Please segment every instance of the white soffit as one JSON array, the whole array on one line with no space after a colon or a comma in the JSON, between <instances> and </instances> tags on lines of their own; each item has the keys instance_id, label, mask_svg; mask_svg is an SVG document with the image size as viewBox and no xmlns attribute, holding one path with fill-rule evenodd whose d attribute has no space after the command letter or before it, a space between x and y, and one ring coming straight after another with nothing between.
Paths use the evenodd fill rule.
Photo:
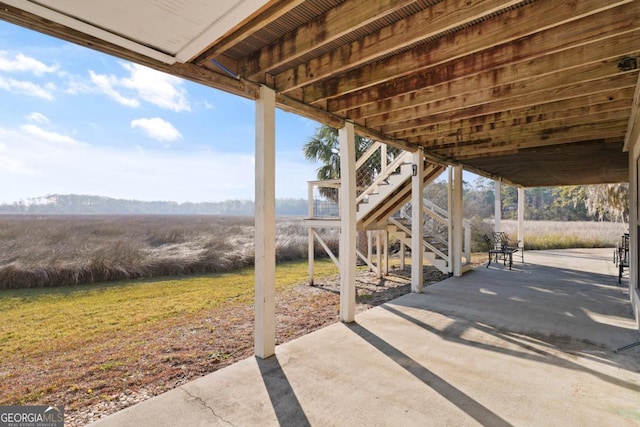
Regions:
<instances>
[{"instance_id":1,"label":"white soffit","mask_svg":"<svg viewBox=\"0 0 640 427\"><path fill-rule=\"evenodd\" d=\"M3 0L8 4L85 33L166 63L185 62L196 56L221 37L266 4L269 0L241 0L237 1L219 0L86 0Z\"/></svg>"}]
</instances>

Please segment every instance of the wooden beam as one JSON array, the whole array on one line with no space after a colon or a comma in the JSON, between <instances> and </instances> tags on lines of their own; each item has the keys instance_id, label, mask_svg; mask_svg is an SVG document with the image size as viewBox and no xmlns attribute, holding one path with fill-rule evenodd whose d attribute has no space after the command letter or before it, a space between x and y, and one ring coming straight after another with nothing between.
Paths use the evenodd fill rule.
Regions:
<instances>
[{"instance_id":1,"label":"wooden beam","mask_svg":"<svg viewBox=\"0 0 640 427\"><path fill-rule=\"evenodd\" d=\"M555 147L562 149L562 145L579 144L586 144L596 142L603 144L618 145L622 143L622 139L620 131L611 131L606 133L603 138L594 139L588 138L589 139L582 138L578 140L574 138L562 139L557 139L546 145L541 145L533 147L525 147L521 149L510 148L504 149L497 149L479 152L467 155L459 155L455 157L457 161L464 165L466 170L473 171L467 167L470 162L480 159L487 159L492 162L501 163L505 161L504 156L512 156L513 168L518 169L522 169L521 165L515 163L518 156L523 156L531 150L539 148L544 149L551 147ZM482 172L474 172L478 174L489 177ZM502 179L502 177L495 175L495 179ZM523 184L512 183L511 185L518 186Z\"/></svg>"},{"instance_id":2,"label":"wooden beam","mask_svg":"<svg viewBox=\"0 0 640 427\"><path fill-rule=\"evenodd\" d=\"M200 67L190 63L169 65L85 34L0 2L0 19L54 37L113 56L130 61L182 78L249 99L259 99L259 85L245 80L234 79L222 71L216 72L204 67ZM281 94L276 94L276 105L283 110L293 112L302 116L336 128L342 127L345 119ZM379 136L390 144L406 149L415 150L414 146L404 141L381 135L377 131L359 127L359 133L374 136Z\"/></svg>"},{"instance_id":3,"label":"wooden beam","mask_svg":"<svg viewBox=\"0 0 640 427\"><path fill-rule=\"evenodd\" d=\"M595 104L589 102L593 95L554 102L485 115L475 116L470 118L420 127L410 128L406 130L395 132L396 137L405 139L421 135L429 135L435 138L451 133L457 133L460 129L464 130L468 129L480 132L484 130L506 128L519 125L539 123L544 123L550 121L589 115L618 110L628 110L631 99L627 98L608 100L603 99L601 103Z\"/></svg>"},{"instance_id":4,"label":"wooden beam","mask_svg":"<svg viewBox=\"0 0 640 427\"><path fill-rule=\"evenodd\" d=\"M633 145L640 137L640 73L638 79L636 86L632 104L632 109L630 114L626 132L625 137L624 151L629 151Z\"/></svg>"},{"instance_id":5,"label":"wooden beam","mask_svg":"<svg viewBox=\"0 0 640 427\"><path fill-rule=\"evenodd\" d=\"M248 22L242 23L231 31L227 36L219 40L208 48L205 52L196 58L193 62L198 65L203 65L217 58L230 48L241 42L252 35L257 31L273 22L304 2L304 0L280 0L278 1L272 1L264 11L251 18Z\"/></svg>"},{"instance_id":6,"label":"wooden beam","mask_svg":"<svg viewBox=\"0 0 640 427\"><path fill-rule=\"evenodd\" d=\"M290 33L260 49L249 57L242 60L241 65L244 77L251 80L264 80L264 74L272 70L337 40L350 33L357 31L375 21L383 18L417 1L418 0L382 0L374 2L364 7L360 0L347 0L317 17L307 22Z\"/></svg>"},{"instance_id":7,"label":"wooden beam","mask_svg":"<svg viewBox=\"0 0 640 427\"><path fill-rule=\"evenodd\" d=\"M381 132L386 134L393 135L397 134L401 136L410 129L419 128L428 128L433 129L442 126L451 126L450 123L463 123L467 121L472 125L489 123L501 120L517 120L521 118L529 119L530 117L551 115L563 110L570 111L594 105L600 105L618 102L628 103L633 95L633 86L625 86L620 89L616 88L567 99L553 100L553 99L533 105L519 107L512 105L504 105L505 110L498 109L494 103L484 104L480 106L468 107L463 109L417 117L412 119L381 126Z\"/></svg>"},{"instance_id":8,"label":"wooden beam","mask_svg":"<svg viewBox=\"0 0 640 427\"><path fill-rule=\"evenodd\" d=\"M286 92L339 74L418 42L438 38L453 28L457 29L470 21L470 7L445 0L420 13L382 29L378 32L286 71L275 76L275 86L279 91ZM433 65L465 56L494 46L497 39L504 43L556 26L582 18L631 1L625 0L608 3L604 7L601 0L586 0L569 4L561 0L540 0L521 8L496 16L491 19L455 32L441 44L437 41L425 44L423 48L412 50L407 54L391 58L394 64L387 62L378 68L385 74L392 67L406 67L418 60L418 54L427 55L429 51L438 51L438 59ZM321 95L305 93L305 97L312 96L317 99L349 91L340 83L348 79L341 78L328 81ZM499 10L505 6L498 1L493 3L479 2L478 8L474 8L476 17L485 16L487 12ZM442 18L435 18L438 7L445 8L440 13ZM415 68L406 70L407 74L413 72ZM350 90L363 87L359 84ZM370 75L363 80L371 81ZM486 9L478 10L482 6Z\"/></svg>"},{"instance_id":9,"label":"wooden beam","mask_svg":"<svg viewBox=\"0 0 640 427\"><path fill-rule=\"evenodd\" d=\"M627 104L626 108L589 114L578 114L571 117L564 117L543 121L519 124L513 124L513 122L502 122L497 126L480 129L477 127L461 127L457 129L441 133L425 132L414 135L410 138L413 142L421 145L427 148L438 148L450 144L478 139L498 139L503 137L519 136L523 136L527 134L543 131L550 128L552 129L583 124L605 122L616 120L626 120L629 116L629 108Z\"/></svg>"},{"instance_id":10,"label":"wooden beam","mask_svg":"<svg viewBox=\"0 0 640 427\"><path fill-rule=\"evenodd\" d=\"M430 104L434 105L432 113L448 111L493 102L497 99L507 101L519 97L528 102L530 95L546 91L555 90L559 93L563 92L565 88L586 83L583 95L598 90L598 81L627 73L636 74L637 70L621 72L618 67L618 58L616 58L556 72L539 77L533 77L526 80L509 83L493 87L488 86L487 80L491 76L477 75L472 77L418 91L414 96L398 97L376 104L372 104L348 111L347 116L358 121L365 119L368 126L375 127L403 120L408 117L416 115L416 110ZM521 105L532 105L538 102L533 101Z\"/></svg>"},{"instance_id":11,"label":"wooden beam","mask_svg":"<svg viewBox=\"0 0 640 427\"><path fill-rule=\"evenodd\" d=\"M446 0L420 11L340 48L277 75L275 79L276 87L281 91L286 92L323 79L330 75L341 73L376 59L428 39L436 38L448 31L458 29L471 22L506 9L522 2L518 0L482 0L476 1L471 4L465 0Z\"/></svg>"},{"instance_id":12,"label":"wooden beam","mask_svg":"<svg viewBox=\"0 0 640 427\"><path fill-rule=\"evenodd\" d=\"M604 69L584 70L593 80L559 86L549 84L553 79L549 76L539 81L503 86L500 90L491 89L478 91L469 94L467 98L444 99L439 102L431 104L423 104L407 109L379 115L366 119L367 127L376 128L393 123L405 121L413 117L425 116L458 110L464 110L463 114L476 107L478 112L482 111L482 114L495 113L515 108L521 108L538 104L574 98L605 90L618 89L634 86L637 79L637 70L620 73L605 67ZM561 76L556 81L567 82L571 80L569 76ZM602 78L596 78L599 72Z\"/></svg>"},{"instance_id":13,"label":"wooden beam","mask_svg":"<svg viewBox=\"0 0 640 427\"><path fill-rule=\"evenodd\" d=\"M335 113L340 113L367 105L378 105L384 100L411 93L411 97L419 98L423 92L437 90L432 88L462 80L482 81L483 88L492 87L515 82L608 59L619 57L639 50L640 30L630 31L624 26L624 33L615 33L611 30L599 34L595 41L565 49L556 45L557 51L546 55L540 54L550 49L550 42L535 40L550 37L551 32L558 38L562 33L560 30L566 27L569 32L562 39L564 46L568 43L565 39L577 37L582 34L570 32L576 22L530 36L529 39L498 46L471 56L458 59L438 66L434 66L419 70L408 76L379 84L332 98L327 101L327 109ZM601 30L595 19L591 19L592 25ZM638 4L638 12L636 18L640 21L640 4ZM607 39L599 38L606 33ZM584 27L577 27L583 32Z\"/></svg>"},{"instance_id":14,"label":"wooden beam","mask_svg":"<svg viewBox=\"0 0 640 427\"><path fill-rule=\"evenodd\" d=\"M619 137L621 142L625 131L622 120L609 123L606 127L602 124L586 124L535 132L525 135L515 135L509 138L482 140L478 143L468 142L453 145L446 148L430 149L436 153L447 158L468 158L487 153L496 154L502 150L509 151L515 149L519 150L523 149L578 142L587 140Z\"/></svg>"},{"instance_id":15,"label":"wooden beam","mask_svg":"<svg viewBox=\"0 0 640 427\"><path fill-rule=\"evenodd\" d=\"M507 185L510 185L516 187L520 185L504 177L499 176L489 171L476 167L472 166L468 164L463 164L464 168L467 172L470 172L483 177L494 180L498 180ZM515 154L518 152L514 150L511 154Z\"/></svg>"}]
</instances>

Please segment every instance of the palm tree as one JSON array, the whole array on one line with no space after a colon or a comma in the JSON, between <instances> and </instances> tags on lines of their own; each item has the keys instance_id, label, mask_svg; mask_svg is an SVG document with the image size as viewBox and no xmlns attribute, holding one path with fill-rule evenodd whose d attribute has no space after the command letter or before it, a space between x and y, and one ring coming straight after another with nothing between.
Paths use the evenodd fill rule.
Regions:
<instances>
[{"instance_id":1,"label":"palm tree","mask_svg":"<svg viewBox=\"0 0 640 427\"><path fill-rule=\"evenodd\" d=\"M340 179L340 163L338 130L326 125L322 125L316 129L313 136L307 141L303 147L303 152L307 160L322 164L317 170L317 180ZM366 187L372 183L376 172L375 164L379 165L380 161L380 154L376 153L372 157L371 161L361 167L356 178L357 186L362 187ZM356 160L373 145L374 141L368 138L356 135L355 139L356 147ZM337 192L332 188L321 187L319 191L321 195L333 201L337 201Z\"/></svg>"},{"instance_id":2,"label":"palm tree","mask_svg":"<svg viewBox=\"0 0 640 427\"><path fill-rule=\"evenodd\" d=\"M323 164L317 170L317 178L320 180L336 179L340 177L340 162L339 151L338 130L326 125L322 125L317 129L312 137L307 141L303 147L303 152L307 160Z\"/></svg>"}]
</instances>

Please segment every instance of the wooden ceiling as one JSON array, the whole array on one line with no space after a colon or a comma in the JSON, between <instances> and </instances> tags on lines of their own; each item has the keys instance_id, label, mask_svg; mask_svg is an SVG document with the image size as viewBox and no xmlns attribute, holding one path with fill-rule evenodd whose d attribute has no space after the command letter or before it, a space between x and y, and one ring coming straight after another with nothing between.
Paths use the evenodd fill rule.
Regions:
<instances>
[{"instance_id":1,"label":"wooden ceiling","mask_svg":"<svg viewBox=\"0 0 640 427\"><path fill-rule=\"evenodd\" d=\"M405 148L424 147L426 156L437 162L462 165L469 170L521 186L541 186L619 182L628 181L628 156L623 147L637 118L638 65L640 53L640 0L306 0L269 1L224 34L205 43L199 52L184 62L162 61L83 30L21 8L19 0L0 2L0 19L40 31L245 97L256 99L260 83L276 90L278 107L336 127L353 120L358 133ZM141 13L163 1L134 2Z\"/></svg>"}]
</instances>

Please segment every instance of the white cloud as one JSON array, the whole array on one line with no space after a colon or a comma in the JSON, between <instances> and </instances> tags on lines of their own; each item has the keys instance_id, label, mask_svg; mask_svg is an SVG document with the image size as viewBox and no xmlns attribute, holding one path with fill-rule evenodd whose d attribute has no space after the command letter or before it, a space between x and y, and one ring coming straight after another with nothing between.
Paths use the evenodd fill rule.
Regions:
<instances>
[{"instance_id":1,"label":"white cloud","mask_svg":"<svg viewBox=\"0 0 640 427\"><path fill-rule=\"evenodd\" d=\"M53 96L52 92L55 88L54 84L50 83L44 86L39 85L28 81L20 81L12 79L7 79L0 76L0 89L4 89L10 92L20 94L37 97L49 100L53 100Z\"/></svg>"},{"instance_id":2,"label":"white cloud","mask_svg":"<svg viewBox=\"0 0 640 427\"><path fill-rule=\"evenodd\" d=\"M172 142L181 138L182 136L178 130L170 123L160 118L144 118L136 119L131 121L131 127L142 129L149 137L161 141Z\"/></svg>"},{"instance_id":3,"label":"white cloud","mask_svg":"<svg viewBox=\"0 0 640 427\"><path fill-rule=\"evenodd\" d=\"M26 133L37 138L40 141L52 143L60 145L71 146L79 146L86 145L80 142L69 136L54 132L45 130L35 125L31 124L25 124L19 128Z\"/></svg>"},{"instance_id":4,"label":"white cloud","mask_svg":"<svg viewBox=\"0 0 640 427\"><path fill-rule=\"evenodd\" d=\"M119 80L114 76L110 76L97 74L90 70L89 72L91 81L94 83L98 90L122 105L133 107L137 107L141 104L137 99L124 96L113 87L119 85Z\"/></svg>"},{"instance_id":5,"label":"white cloud","mask_svg":"<svg viewBox=\"0 0 640 427\"><path fill-rule=\"evenodd\" d=\"M3 188L0 202L10 202L57 193L66 194L91 194L128 199L147 200L169 200L181 202L219 201L233 199L254 199L254 160L252 155L221 152L210 149L200 150L171 150L144 148L133 145L109 147L93 145L71 146L58 144L51 133L33 132L33 128L0 129L0 182L11 183ZM276 183L276 196L280 198L289 197L307 197L306 181L315 177L315 166L303 160L299 162L287 159L279 159Z\"/></svg>"},{"instance_id":6,"label":"white cloud","mask_svg":"<svg viewBox=\"0 0 640 427\"><path fill-rule=\"evenodd\" d=\"M142 99L159 107L177 112L182 111L190 111L191 107L187 99L187 92L181 87L182 83L181 79L137 64L123 64L123 67L130 72L130 77L121 80L124 86L137 92Z\"/></svg>"},{"instance_id":7,"label":"white cloud","mask_svg":"<svg viewBox=\"0 0 640 427\"><path fill-rule=\"evenodd\" d=\"M201 201L213 201L233 199L253 199L253 169L250 156L205 150L192 150L168 151L161 149L142 149L134 146L107 147L92 145L77 147L63 147L52 141L47 135L43 138L31 128L0 129L0 182L11 183L4 188L0 202L11 202L23 199L57 193L91 194L130 199L146 200Z\"/></svg>"},{"instance_id":8,"label":"white cloud","mask_svg":"<svg viewBox=\"0 0 640 427\"><path fill-rule=\"evenodd\" d=\"M53 65L47 66L47 65L36 59L24 55L20 53L11 58L9 56L8 52L4 51L0 51L0 71L13 72L30 72L39 76L46 73L51 73L58 70L58 65Z\"/></svg>"},{"instance_id":9,"label":"white cloud","mask_svg":"<svg viewBox=\"0 0 640 427\"><path fill-rule=\"evenodd\" d=\"M177 112L192 110L187 97L187 91L181 87L182 83L181 79L135 64L126 63L121 66L129 72L129 76L121 78L112 74L99 74L93 71L89 71L91 81L98 92L103 93L120 104L132 107L138 107L143 100L160 108ZM74 92L87 91L87 88L77 81L69 80L69 91Z\"/></svg>"},{"instance_id":10,"label":"white cloud","mask_svg":"<svg viewBox=\"0 0 640 427\"><path fill-rule=\"evenodd\" d=\"M27 117L28 120L33 122L40 123L48 124L50 122L49 118L44 115L38 112L34 112L30 114Z\"/></svg>"}]
</instances>

